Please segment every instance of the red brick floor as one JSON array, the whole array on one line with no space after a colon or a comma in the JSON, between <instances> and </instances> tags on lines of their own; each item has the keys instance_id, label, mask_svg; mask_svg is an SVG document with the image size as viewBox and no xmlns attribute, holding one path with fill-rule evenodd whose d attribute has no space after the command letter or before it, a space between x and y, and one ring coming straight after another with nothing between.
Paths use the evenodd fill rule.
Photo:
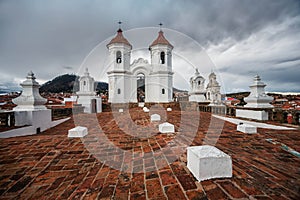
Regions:
<instances>
[{"instance_id":1,"label":"red brick floor","mask_svg":"<svg viewBox=\"0 0 300 200\"><path fill-rule=\"evenodd\" d=\"M237 126L214 118L208 113L185 112L173 111L168 113L167 121L175 125L176 134L160 134L157 127L158 123L150 123L150 116L139 108L130 110L130 117L124 113L114 113L106 112L96 115L81 114L62 124L38 135L4 139L0 139L0 199L196 199L300 199L300 158L282 150L280 146L267 142L266 139L271 138L283 143L300 152L300 130L286 131L280 131L265 129L258 129L258 134L249 135L235 131ZM186 146L195 145L212 144L216 142L215 146L232 157L233 165L233 178L215 179L199 182L192 176L186 166ZM88 126L89 134L84 139L74 138L70 140L67 136L67 131L76 125ZM222 134L217 134L220 129Z\"/></svg>"}]
</instances>

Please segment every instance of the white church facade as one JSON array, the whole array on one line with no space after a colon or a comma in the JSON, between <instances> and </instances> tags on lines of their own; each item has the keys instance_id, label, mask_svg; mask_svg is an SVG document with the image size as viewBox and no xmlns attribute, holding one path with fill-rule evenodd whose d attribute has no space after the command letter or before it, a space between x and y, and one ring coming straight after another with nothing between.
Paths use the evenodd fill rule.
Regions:
<instances>
[{"instance_id":1,"label":"white church facade","mask_svg":"<svg viewBox=\"0 0 300 200\"><path fill-rule=\"evenodd\" d=\"M132 46L123 35L121 29L119 29L116 36L107 44L108 52L109 50L109 71L107 72L109 81L109 97L108 101L111 103L119 103L154 102L167 103L173 101L173 82L172 59L172 53L173 47L165 37L163 31L159 31L158 36L152 43L149 48L151 58L150 62L142 58L135 60L131 63L131 54Z\"/></svg>"}]
</instances>

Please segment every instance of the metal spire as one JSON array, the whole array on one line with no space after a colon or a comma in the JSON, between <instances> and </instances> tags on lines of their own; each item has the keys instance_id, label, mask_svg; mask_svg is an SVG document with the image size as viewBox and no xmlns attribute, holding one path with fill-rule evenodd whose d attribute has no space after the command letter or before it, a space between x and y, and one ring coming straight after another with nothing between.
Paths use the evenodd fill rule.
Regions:
<instances>
[{"instance_id":1,"label":"metal spire","mask_svg":"<svg viewBox=\"0 0 300 200\"><path fill-rule=\"evenodd\" d=\"M163 25L160 21L159 25L160 27L160 32L162 29L162 25Z\"/></svg>"},{"instance_id":2,"label":"metal spire","mask_svg":"<svg viewBox=\"0 0 300 200\"><path fill-rule=\"evenodd\" d=\"M119 19L118 23L119 25L119 29L121 29L122 20L121 22Z\"/></svg>"}]
</instances>

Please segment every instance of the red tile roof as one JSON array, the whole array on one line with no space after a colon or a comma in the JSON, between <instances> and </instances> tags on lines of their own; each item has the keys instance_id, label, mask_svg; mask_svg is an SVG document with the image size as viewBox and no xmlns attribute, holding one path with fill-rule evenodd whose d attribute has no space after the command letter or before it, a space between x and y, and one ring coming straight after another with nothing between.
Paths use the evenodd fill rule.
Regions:
<instances>
[{"instance_id":1,"label":"red tile roof","mask_svg":"<svg viewBox=\"0 0 300 200\"><path fill-rule=\"evenodd\" d=\"M127 45L131 47L132 47L132 46L124 36L123 37L122 31L120 28L117 32L117 35L106 45L108 46L114 43L122 43Z\"/></svg>"},{"instance_id":2,"label":"red tile roof","mask_svg":"<svg viewBox=\"0 0 300 200\"><path fill-rule=\"evenodd\" d=\"M168 40L164 37L163 31L159 31L159 33L157 39L153 41L151 45L149 46L151 47L158 44L168 45L172 47L173 49L173 45L170 44Z\"/></svg>"},{"instance_id":3,"label":"red tile roof","mask_svg":"<svg viewBox=\"0 0 300 200\"><path fill-rule=\"evenodd\" d=\"M130 129L126 115L118 114L119 120L123 126L122 131L114 118L117 118L110 112L99 113L94 121L95 114L79 114L77 120L88 127L89 133L84 139L75 138L71 139L67 138L68 130L74 127L74 121L70 120L40 134L36 135L4 139L0 139L0 199L130 199L233 199L237 198L252 199L299 199L300 162L299 158L285 151L279 146L266 141L269 137L275 139L300 152L299 130L279 131L259 128L257 134L246 134L236 131L236 125L225 122L221 135L216 134L215 131L208 131L212 116L208 113L201 113L200 118L193 112L189 113L191 119L181 119L182 111L174 110L167 113L169 122L174 124L176 130L181 129L181 120L189 121L191 127L195 126L194 120L199 120L198 132L191 145L202 145L218 139L215 146L232 157L233 169L233 177L198 182L188 170L186 164L187 160L186 153L179 155L171 149L162 149L168 145L175 145L174 138L183 134L187 139L191 133L179 131L174 134L161 134L157 131L145 138L139 137L144 133L142 129ZM151 128L156 126L150 122L149 114L143 112L141 108L135 108L130 110L131 119L140 125ZM213 130L217 130L219 119L214 118ZM123 132L124 128L132 131L128 133ZM113 165L125 170L109 167ZM111 148L113 145L119 149ZM128 158L130 164L126 165Z\"/></svg>"}]
</instances>

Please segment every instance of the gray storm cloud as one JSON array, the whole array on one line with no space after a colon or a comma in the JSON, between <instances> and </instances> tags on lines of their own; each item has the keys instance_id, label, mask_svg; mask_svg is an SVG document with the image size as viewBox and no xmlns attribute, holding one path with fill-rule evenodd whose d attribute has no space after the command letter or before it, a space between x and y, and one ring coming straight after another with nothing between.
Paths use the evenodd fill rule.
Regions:
<instances>
[{"instance_id":1,"label":"gray storm cloud","mask_svg":"<svg viewBox=\"0 0 300 200\"><path fill-rule=\"evenodd\" d=\"M266 83L270 83L269 89L280 91L300 91L299 86L300 82L296 75L300 73L299 62L300 42L299 38L300 28L300 2L296 0L257 0L249 1L245 0L209 1L196 0L188 1L175 0L149 1L120 0L106 1L78 0L67 1L50 0L1 0L0 5L0 82L3 86L23 80L29 70L33 70L39 79L44 81L64 73L75 73L89 52L102 41L115 34L118 27L117 20L123 20L122 29L127 30L135 28L159 26L157 24L162 22L164 27L176 30L189 36L198 42L207 52L217 67L228 92L240 89L246 91L255 73L260 73ZM189 49L187 43L177 48L185 49L193 55L193 49ZM187 90L186 85L177 84L177 86ZM234 76L243 79L237 81L233 81ZM157 35L153 35L148 41L152 41Z\"/></svg>"}]
</instances>

